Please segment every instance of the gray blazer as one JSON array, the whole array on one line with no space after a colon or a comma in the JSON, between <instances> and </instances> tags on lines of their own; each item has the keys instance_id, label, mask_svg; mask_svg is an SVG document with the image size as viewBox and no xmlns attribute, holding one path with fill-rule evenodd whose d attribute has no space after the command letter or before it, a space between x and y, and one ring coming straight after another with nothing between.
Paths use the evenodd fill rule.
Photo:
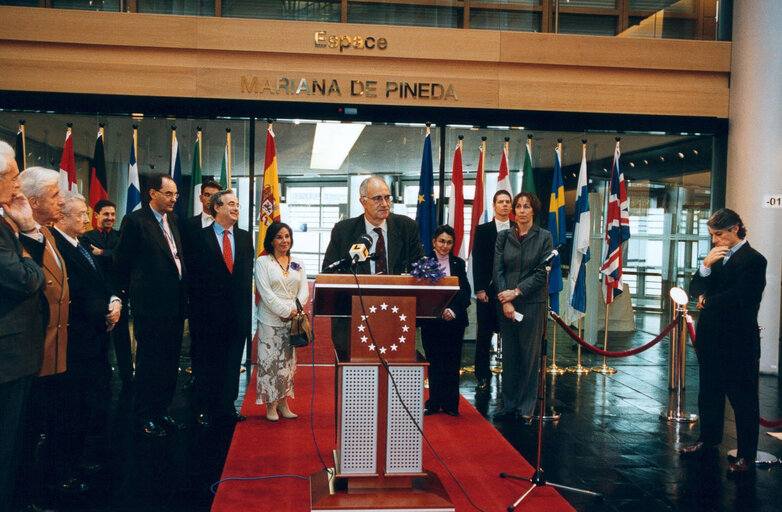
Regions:
<instances>
[{"instance_id":1,"label":"gray blazer","mask_svg":"<svg viewBox=\"0 0 782 512\"><path fill-rule=\"evenodd\" d=\"M499 292L518 287L522 294L512 302L517 309L522 305L527 304L546 303L548 289L545 267L541 267L531 274L527 275L529 271L541 263L551 252L553 248L553 240L550 232L534 224L524 239L520 243L513 228L498 233L495 248L493 271L493 278Z\"/></svg>"}]
</instances>

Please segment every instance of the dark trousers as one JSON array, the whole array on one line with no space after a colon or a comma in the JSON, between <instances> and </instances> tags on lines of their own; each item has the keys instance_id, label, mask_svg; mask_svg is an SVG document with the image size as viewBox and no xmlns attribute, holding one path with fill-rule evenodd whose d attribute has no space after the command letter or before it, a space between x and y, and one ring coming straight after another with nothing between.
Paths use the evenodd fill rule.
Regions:
<instances>
[{"instance_id":1,"label":"dark trousers","mask_svg":"<svg viewBox=\"0 0 782 512\"><path fill-rule=\"evenodd\" d=\"M510 411L514 410L523 415L532 415L537 401L539 358L541 347L541 342L546 326L546 318L545 305L535 303L516 306L516 310L524 316L523 321L519 323L508 319L503 316L499 319L502 338L503 357L502 390L504 409Z\"/></svg>"},{"instance_id":2,"label":"dark trousers","mask_svg":"<svg viewBox=\"0 0 782 512\"><path fill-rule=\"evenodd\" d=\"M135 407L136 419L141 422L155 419L165 415L175 392L184 324L182 316L173 316L169 317L134 317L134 332L137 344L136 369L136 388Z\"/></svg>"},{"instance_id":3,"label":"dark trousers","mask_svg":"<svg viewBox=\"0 0 782 512\"><path fill-rule=\"evenodd\" d=\"M24 377L0 384L0 436L0 512L7 512L11 510L12 504L12 495L20 457L20 448L22 444L22 428L26 403L29 393L32 377Z\"/></svg>"},{"instance_id":4,"label":"dark trousers","mask_svg":"<svg viewBox=\"0 0 782 512\"><path fill-rule=\"evenodd\" d=\"M465 327L451 322L438 321L425 323L421 328L421 334L423 346L428 361L429 397L425 407L435 411L441 409L454 412L458 412L459 396L459 385L462 345Z\"/></svg>"},{"instance_id":5,"label":"dark trousers","mask_svg":"<svg viewBox=\"0 0 782 512\"><path fill-rule=\"evenodd\" d=\"M207 334L199 337L197 347L197 356L191 352L193 373L195 379L197 407L201 410L208 412L214 416L221 416L236 413L234 402L238 396L241 359L245 343L245 339L242 335L230 332L233 329L226 329L221 333Z\"/></svg>"},{"instance_id":6,"label":"dark trousers","mask_svg":"<svg viewBox=\"0 0 782 512\"><path fill-rule=\"evenodd\" d=\"M476 335L475 358L475 377L479 380L488 379L491 377L490 366L490 357L491 341L494 333L498 331L497 316L497 302L496 298L490 295L487 303L476 301L477 330Z\"/></svg>"},{"instance_id":7,"label":"dark trousers","mask_svg":"<svg viewBox=\"0 0 782 512\"><path fill-rule=\"evenodd\" d=\"M111 332L111 335L114 347L118 371L120 378L123 382L130 380L133 375L133 364L132 351L128 320L127 308L124 308L117 323Z\"/></svg>"},{"instance_id":8,"label":"dark trousers","mask_svg":"<svg viewBox=\"0 0 782 512\"><path fill-rule=\"evenodd\" d=\"M702 354L698 352L700 386L698 400L700 420L700 440L708 444L719 444L722 440L725 411L725 398L727 397L733 407L737 434L737 456L753 462L756 457L759 433L759 359L732 358L725 355L711 354Z\"/></svg>"}]
</instances>

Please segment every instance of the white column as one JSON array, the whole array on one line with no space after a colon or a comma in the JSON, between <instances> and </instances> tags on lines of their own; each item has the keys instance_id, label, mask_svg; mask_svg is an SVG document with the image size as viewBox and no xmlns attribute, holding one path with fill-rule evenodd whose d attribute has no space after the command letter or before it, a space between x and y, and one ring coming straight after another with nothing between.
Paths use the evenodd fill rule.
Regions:
<instances>
[{"instance_id":1,"label":"white column","mask_svg":"<svg viewBox=\"0 0 782 512\"><path fill-rule=\"evenodd\" d=\"M760 371L764 373L778 374L780 325L780 276L782 265L782 209L770 209L763 204L763 197L770 194L782 194L782 55L782 30L778 27L782 16L782 3L778 0L734 1L730 107L727 165L726 206L739 213L747 227L749 243L768 259L768 267L766 277L767 282L758 318L762 330Z\"/></svg>"}]
</instances>

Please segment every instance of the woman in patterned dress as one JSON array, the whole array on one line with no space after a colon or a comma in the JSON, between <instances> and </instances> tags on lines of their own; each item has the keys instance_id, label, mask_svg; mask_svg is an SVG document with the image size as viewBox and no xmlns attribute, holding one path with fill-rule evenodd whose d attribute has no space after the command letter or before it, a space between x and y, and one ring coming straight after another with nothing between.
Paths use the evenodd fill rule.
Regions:
<instances>
[{"instance_id":1,"label":"woman in patterned dress","mask_svg":"<svg viewBox=\"0 0 782 512\"><path fill-rule=\"evenodd\" d=\"M296 298L304 306L308 299L308 287L305 268L301 260L291 257L290 252L293 243L291 227L281 222L274 222L268 227L263 244L266 254L257 258L255 268L255 283L261 298L258 308L257 385L257 404L266 403L266 418L270 421L278 421L279 417L293 419L298 416L290 410L287 397L294 398L294 375L296 368L296 351L289 343L291 320L297 313Z\"/></svg>"}]
</instances>

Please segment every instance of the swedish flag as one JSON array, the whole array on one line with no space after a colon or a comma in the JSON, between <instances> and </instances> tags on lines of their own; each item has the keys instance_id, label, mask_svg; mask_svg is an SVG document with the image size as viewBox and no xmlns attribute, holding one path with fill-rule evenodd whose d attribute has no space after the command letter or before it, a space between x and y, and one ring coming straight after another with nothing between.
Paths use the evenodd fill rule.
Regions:
<instances>
[{"instance_id":1,"label":"swedish flag","mask_svg":"<svg viewBox=\"0 0 782 512\"><path fill-rule=\"evenodd\" d=\"M566 242L565 219L565 207L563 179L561 169L561 142L555 150L555 160L554 173L549 204L548 230L552 233L553 243L555 248ZM550 297L549 301L551 309L555 312L559 314L559 293L563 288L562 282L561 259L558 254L551 262L551 270L549 278L549 293Z\"/></svg>"}]
</instances>

